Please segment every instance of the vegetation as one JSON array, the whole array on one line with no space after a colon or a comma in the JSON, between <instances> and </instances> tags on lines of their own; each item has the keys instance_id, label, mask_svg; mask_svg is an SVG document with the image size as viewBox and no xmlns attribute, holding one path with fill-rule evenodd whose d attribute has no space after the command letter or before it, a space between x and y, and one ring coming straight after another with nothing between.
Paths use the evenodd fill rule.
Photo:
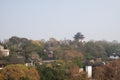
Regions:
<instances>
[{"instance_id":1,"label":"vegetation","mask_svg":"<svg viewBox=\"0 0 120 80\"><path fill-rule=\"evenodd\" d=\"M40 66L37 68L39 73L41 76L41 80L49 80L47 79L52 80L88 80L87 75L85 72L81 72L80 74L79 70L79 66L72 64L74 63L69 64L71 63L68 64L61 60L57 61L56 61L50 65L45 65L45 64Z\"/></svg>"},{"instance_id":2,"label":"vegetation","mask_svg":"<svg viewBox=\"0 0 120 80\"><path fill-rule=\"evenodd\" d=\"M10 50L10 56L6 57L4 57L0 55L0 60L5 60L9 61L11 57L16 56L22 56L25 60L30 59L32 59L34 63L35 67L26 67L23 65L15 65L11 64L7 66L0 71L0 80L49 80L88 80L86 72L79 72L79 68L83 67L85 62L89 60L94 60L97 58L101 58L102 61L108 61L110 55L111 55L114 53L120 55L120 43L119 43L116 41L111 42L105 41L88 41L86 42L82 40L85 38L83 34L79 32L74 35L74 40L62 40L58 41L58 40L54 38L50 38L48 41L42 40L31 40L14 36L9 39L2 42L0 42L1 45ZM111 80L113 80L120 79L118 74L120 73L119 70L119 61L115 61L114 64L110 63L105 66L96 67L94 70L94 78L98 80L107 80L107 78ZM45 60L55 60L54 62L47 64L49 63L38 64L43 61ZM115 70L113 70L116 65L116 73Z\"/></svg>"},{"instance_id":3,"label":"vegetation","mask_svg":"<svg viewBox=\"0 0 120 80\"><path fill-rule=\"evenodd\" d=\"M120 79L120 60L114 60L116 61L112 61L106 64L107 65L99 66L94 68L93 73L94 74L93 77L94 79L101 80L108 80L108 79L112 80L116 80Z\"/></svg>"},{"instance_id":4,"label":"vegetation","mask_svg":"<svg viewBox=\"0 0 120 80\"><path fill-rule=\"evenodd\" d=\"M30 57L32 53L38 54L40 58L44 59L48 59L51 58L47 55L52 51L53 55L54 53L54 58L59 59L66 59L65 56L65 55L72 56L71 54L76 55L77 53L83 56L82 57L82 58L89 59L93 59L97 57L101 57L104 60L108 58L108 56L109 56L114 53L118 53L119 55L120 49L120 43L119 43L115 41L111 42L106 41L102 40L104 41L95 41L81 42L80 43L79 40L83 40L85 38L82 34L78 32L79 33L75 34L73 42L72 40L65 40L59 41L54 38L50 38L48 41L42 40L29 40L25 38L21 38L13 36L14 37L12 37L8 40L6 40L0 43L4 46L4 47L10 49L10 54L16 54L17 52L21 52L21 56L22 55L27 58L28 57ZM76 42L77 40L78 42Z\"/></svg>"},{"instance_id":5,"label":"vegetation","mask_svg":"<svg viewBox=\"0 0 120 80\"><path fill-rule=\"evenodd\" d=\"M2 69L0 73L0 77L1 75L0 80L40 80L40 78L37 71L34 67L27 68L26 66L19 64L15 65L9 65Z\"/></svg>"}]
</instances>

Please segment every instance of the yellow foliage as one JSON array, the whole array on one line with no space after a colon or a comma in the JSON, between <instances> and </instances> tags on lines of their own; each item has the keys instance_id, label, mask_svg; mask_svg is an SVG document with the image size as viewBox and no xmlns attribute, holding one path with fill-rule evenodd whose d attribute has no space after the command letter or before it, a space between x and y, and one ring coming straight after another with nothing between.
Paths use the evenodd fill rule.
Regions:
<instances>
[{"instance_id":1,"label":"yellow foliage","mask_svg":"<svg viewBox=\"0 0 120 80\"><path fill-rule=\"evenodd\" d=\"M13 65L9 65L2 69L0 75L0 80L3 80L1 79L6 80L22 80L20 79L29 80L39 80L40 78L37 71L34 67L28 68L24 65L19 64L15 65L11 64Z\"/></svg>"},{"instance_id":2,"label":"yellow foliage","mask_svg":"<svg viewBox=\"0 0 120 80\"><path fill-rule=\"evenodd\" d=\"M39 45L40 47L41 44L39 40L32 40L32 43L36 45Z\"/></svg>"}]
</instances>

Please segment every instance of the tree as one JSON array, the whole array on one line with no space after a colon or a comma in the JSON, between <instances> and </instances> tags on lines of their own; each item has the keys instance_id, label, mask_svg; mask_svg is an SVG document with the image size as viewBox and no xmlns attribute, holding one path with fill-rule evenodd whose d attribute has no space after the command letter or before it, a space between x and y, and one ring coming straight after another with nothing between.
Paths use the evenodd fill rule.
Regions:
<instances>
[{"instance_id":1,"label":"tree","mask_svg":"<svg viewBox=\"0 0 120 80\"><path fill-rule=\"evenodd\" d=\"M0 73L0 80L5 80L5 76L4 75Z\"/></svg>"},{"instance_id":2,"label":"tree","mask_svg":"<svg viewBox=\"0 0 120 80\"><path fill-rule=\"evenodd\" d=\"M48 48L57 47L58 46L58 42L55 38L51 38L46 42L45 47Z\"/></svg>"},{"instance_id":3,"label":"tree","mask_svg":"<svg viewBox=\"0 0 120 80\"><path fill-rule=\"evenodd\" d=\"M79 72L79 67L75 65L71 65L69 68L69 72L68 79L66 80L88 80L86 72Z\"/></svg>"},{"instance_id":4,"label":"tree","mask_svg":"<svg viewBox=\"0 0 120 80\"><path fill-rule=\"evenodd\" d=\"M37 67L37 69L39 73L41 76L41 80L49 80L47 79L52 80L64 80L65 78L65 71L64 67L65 69L65 65L64 61L59 61L61 60L57 61L53 63L50 65L51 64L47 65L41 65Z\"/></svg>"},{"instance_id":5,"label":"tree","mask_svg":"<svg viewBox=\"0 0 120 80\"><path fill-rule=\"evenodd\" d=\"M93 58L100 57L102 58L107 57L105 56L106 52L106 51L103 45L97 42L93 41L88 41L85 46L85 57L88 58Z\"/></svg>"},{"instance_id":6,"label":"tree","mask_svg":"<svg viewBox=\"0 0 120 80\"><path fill-rule=\"evenodd\" d=\"M74 50L65 50L63 56L63 60L65 60L67 62L73 62L73 64L75 60L75 62L78 61L74 59L77 58L78 60L78 57L81 63L84 59L83 56L83 54L82 53Z\"/></svg>"},{"instance_id":7,"label":"tree","mask_svg":"<svg viewBox=\"0 0 120 80\"><path fill-rule=\"evenodd\" d=\"M105 78L105 66L100 66L102 67L95 67L93 70L93 78L96 80L104 80Z\"/></svg>"},{"instance_id":8,"label":"tree","mask_svg":"<svg viewBox=\"0 0 120 80\"><path fill-rule=\"evenodd\" d=\"M40 80L40 74L39 76L38 72L35 67L33 67L29 68L29 69L26 74L27 74L27 80Z\"/></svg>"},{"instance_id":9,"label":"tree","mask_svg":"<svg viewBox=\"0 0 120 80\"><path fill-rule=\"evenodd\" d=\"M57 80L55 79L56 75L55 77L55 71L50 67L45 66L47 65L40 65L42 66L38 66L37 69L39 73L40 76L41 74L41 80L49 80L47 79L52 80Z\"/></svg>"},{"instance_id":10,"label":"tree","mask_svg":"<svg viewBox=\"0 0 120 80\"><path fill-rule=\"evenodd\" d=\"M106 75L105 79L109 79L108 78L112 80L119 80L120 78L120 60L117 60L109 62L106 66L105 64L105 77Z\"/></svg>"},{"instance_id":11,"label":"tree","mask_svg":"<svg viewBox=\"0 0 120 80\"><path fill-rule=\"evenodd\" d=\"M120 78L120 60L114 60L116 61L111 61L106 63L108 64L100 66L93 68L93 78L96 80L109 80L107 79L112 80L119 80Z\"/></svg>"},{"instance_id":12,"label":"tree","mask_svg":"<svg viewBox=\"0 0 120 80\"><path fill-rule=\"evenodd\" d=\"M25 73L27 70L28 69L24 66L18 65L10 65L6 66L6 67L2 69L1 74L3 74L4 75L6 80L19 80L23 78L25 78Z\"/></svg>"},{"instance_id":13,"label":"tree","mask_svg":"<svg viewBox=\"0 0 120 80\"><path fill-rule=\"evenodd\" d=\"M2 80L39 80L40 78L38 74L38 73L34 67L30 68L27 68L26 66L19 64L15 64L17 65L9 65L2 69L1 72L0 78L4 78L3 77L5 78Z\"/></svg>"},{"instance_id":14,"label":"tree","mask_svg":"<svg viewBox=\"0 0 120 80\"><path fill-rule=\"evenodd\" d=\"M65 69L66 65L64 61L62 60L59 60L55 61L53 64L52 62L52 67L54 71L55 69L55 75L56 77L55 76L56 80L64 80L66 76L65 75Z\"/></svg>"},{"instance_id":15,"label":"tree","mask_svg":"<svg viewBox=\"0 0 120 80\"><path fill-rule=\"evenodd\" d=\"M81 58L77 56L77 57L74 58L73 61L75 64L76 65L80 68L81 66L82 68L82 63Z\"/></svg>"}]
</instances>

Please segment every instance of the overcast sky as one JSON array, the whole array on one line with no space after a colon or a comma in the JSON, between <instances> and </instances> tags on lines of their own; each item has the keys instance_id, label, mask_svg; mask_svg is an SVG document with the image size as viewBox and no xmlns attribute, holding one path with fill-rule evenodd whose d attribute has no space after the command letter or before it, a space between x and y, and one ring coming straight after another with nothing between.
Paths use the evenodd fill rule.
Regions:
<instances>
[{"instance_id":1,"label":"overcast sky","mask_svg":"<svg viewBox=\"0 0 120 80\"><path fill-rule=\"evenodd\" d=\"M25 37L25 38L41 40L39 39L46 39L46 40L52 37L53 37L59 40L61 39L63 40L64 38L68 39L72 39L75 33L80 32L86 37L85 40L106 40L110 41L115 40L120 41L120 0L0 0L0 40L2 40L10 38L12 36Z\"/></svg>"}]
</instances>

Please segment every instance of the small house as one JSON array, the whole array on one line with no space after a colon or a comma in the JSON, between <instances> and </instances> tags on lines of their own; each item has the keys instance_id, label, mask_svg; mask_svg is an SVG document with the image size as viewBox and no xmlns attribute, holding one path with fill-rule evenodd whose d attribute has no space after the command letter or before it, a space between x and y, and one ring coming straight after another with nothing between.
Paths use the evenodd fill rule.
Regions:
<instances>
[{"instance_id":1,"label":"small house","mask_svg":"<svg viewBox=\"0 0 120 80\"><path fill-rule=\"evenodd\" d=\"M120 57L117 53L114 53L108 57L111 59L120 59Z\"/></svg>"},{"instance_id":2,"label":"small house","mask_svg":"<svg viewBox=\"0 0 120 80\"><path fill-rule=\"evenodd\" d=\"M0 51L1 55L5 56L9 56L9 50L8 49L4 49L4 47L0 45Z\"/></svg>"},{"instance_id":3,"label":"small house","mask_svg":"<svg viewBox=\"0 0 120 80\"><path fill-rule=\"evenodd\" d=\"M26 60L25 61L25 65L28 67L35 65L33 64L33 60L29 59L28 59Z\"/></svg>"}]
</instances>

